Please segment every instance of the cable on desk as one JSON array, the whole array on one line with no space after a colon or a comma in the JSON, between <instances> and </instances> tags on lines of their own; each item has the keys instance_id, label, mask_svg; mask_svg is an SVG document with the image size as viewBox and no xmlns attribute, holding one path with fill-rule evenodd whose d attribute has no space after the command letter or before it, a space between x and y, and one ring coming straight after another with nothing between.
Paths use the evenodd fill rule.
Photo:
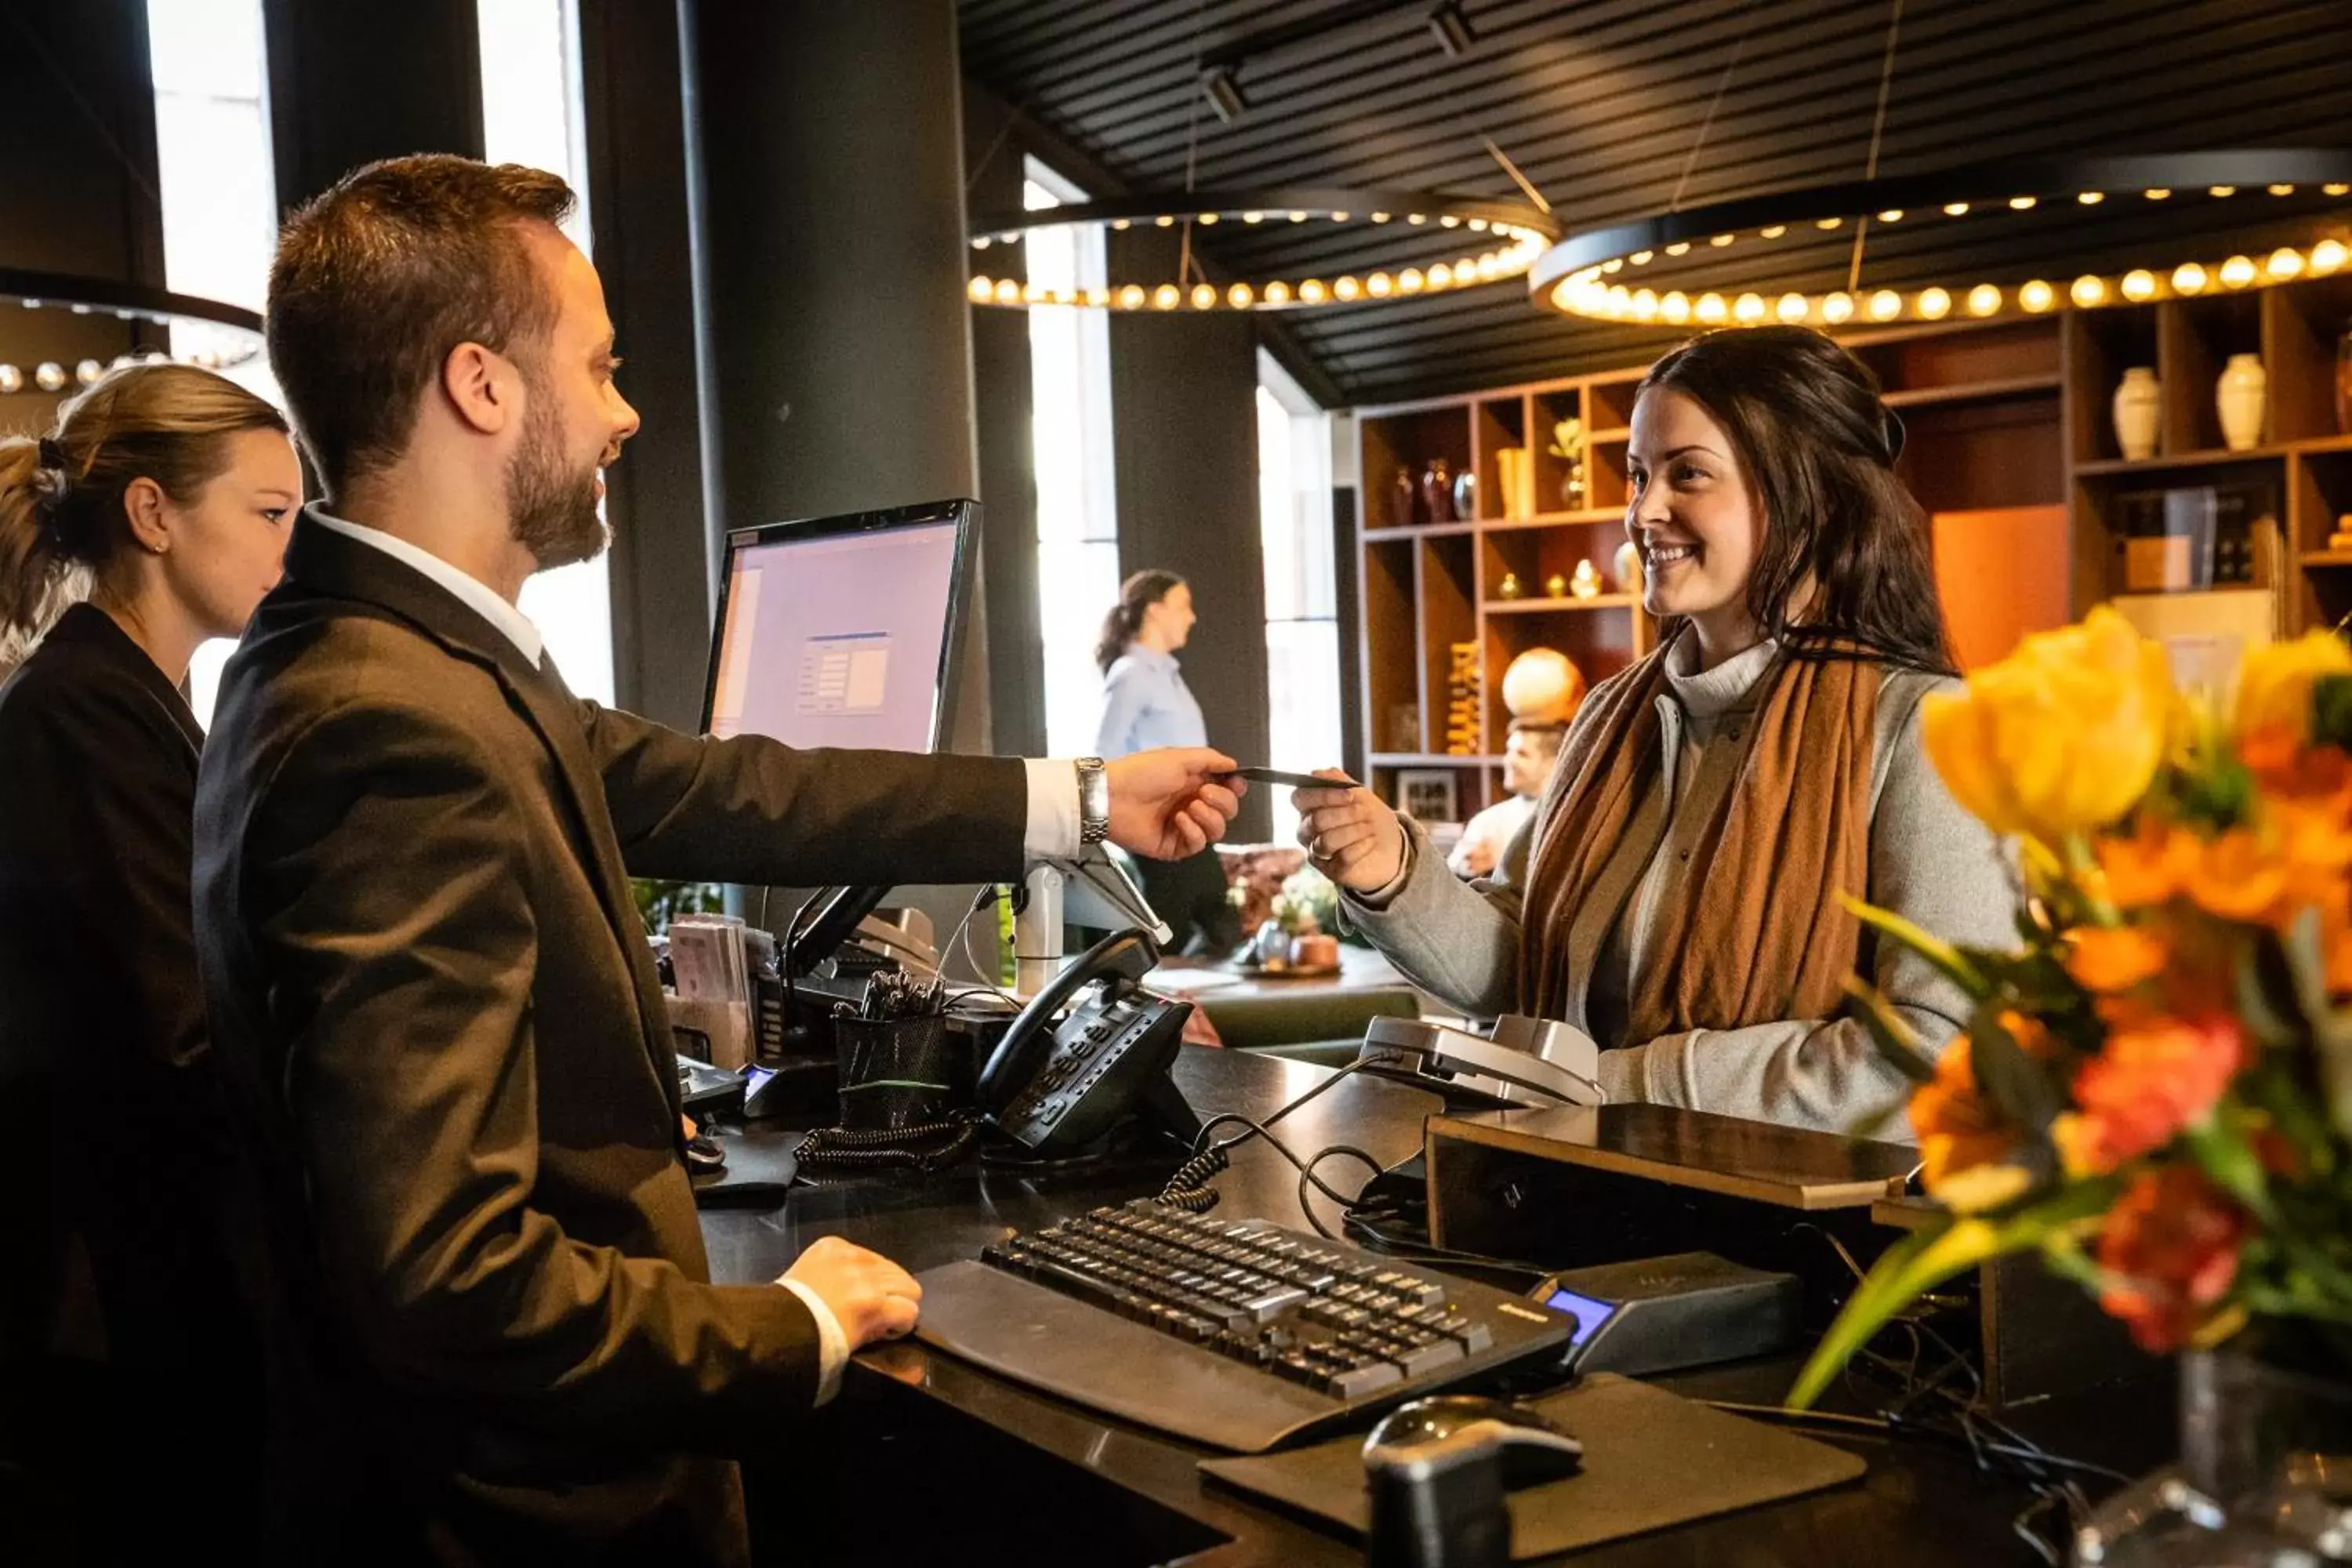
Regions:
<instances>
[{"instance_id":1,"label":"cable on desk","mask_svg":"<svg viewBox=\"0 0 2352 1568\"><path fill-rule=\"evenodd\" d=\"M1217 1205L1220 1195L1206 1183L1230 1167L1230 1151L1254 1137L1261 1137L1300 1171L1301 1206L1311 1226L1328 1239L1335 1239L1308 1207L1305 1194L1310 1184L1345 1210L1353 1202L1313 1174L1313 1166L1332 1154L1347 1153L1363 1162L1378 1173L1381 1167L1366 1152L1349 1145L1331 1145L1306 1162L1270 1134L1269 1129L1359 1070L1398 1063L1402 1058L1393 1053L1382 1053L1348 1065L1276 1110L1263 1124L1234 1112L1212 1117L1195 1139L1193 1156L1171 1177L1155 1201L1195 1214L1206 1214ZM1237 1123L1248 1130L1222 1142L1210 1141L1219 1126Z\"/></svg>"}]
</instances>

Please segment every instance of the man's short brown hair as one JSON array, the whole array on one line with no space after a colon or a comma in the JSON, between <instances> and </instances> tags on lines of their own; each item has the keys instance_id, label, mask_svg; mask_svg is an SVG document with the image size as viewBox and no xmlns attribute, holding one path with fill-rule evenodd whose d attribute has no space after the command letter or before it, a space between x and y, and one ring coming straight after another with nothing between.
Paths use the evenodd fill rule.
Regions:
<instances>
[{"instance_id":1,"label":"man's short brown hair","mask_svg":"<svg viewBox=\"0 0 2352 1568\"><path fill-rule=\"evenodd\" d=\"M523 222L562 223L574 206L572 189L555 174L514 164L491 165L453 155L425 153L362 165L293 214L282 229L269 279L266 327L269 356L298 430L330 495L396 460L412 437L421 397L456 346L469 342L525 361L534 359L558 315L558 301L524 242Z\"/></svg>"}]
</instances>

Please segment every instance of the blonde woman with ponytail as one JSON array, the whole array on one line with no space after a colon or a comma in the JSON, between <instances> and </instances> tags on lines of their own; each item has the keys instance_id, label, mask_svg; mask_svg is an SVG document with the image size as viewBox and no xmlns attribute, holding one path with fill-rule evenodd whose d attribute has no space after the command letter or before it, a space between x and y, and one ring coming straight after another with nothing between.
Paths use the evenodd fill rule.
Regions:
<instances>
[{"instance_id":1,"label":"blonde woman with ponytail","mask_svg":"<svg viewBox=\"0 0 2352 1568\"><path fill-rule=\"evenodd\" d=\"M27 1467L71 1560L116 1560L154 1545L141 1531L168 1529L172 1545L252 1546L258 1525L261 1373L236 1163L198 995L191 910L194 792L202 732L182 693L193 653L206 639L236 636L278 575L302 484L285 418L263 400L211 372L161 362L118 368L64 405L46 436L0 437L0 1184L10 1241L0 1276L0 1406L31 1410L32 1452L0 1457ZM141 1503L123 1509L119 1486L140 1476Z\"/></svg>"}]
</instances>

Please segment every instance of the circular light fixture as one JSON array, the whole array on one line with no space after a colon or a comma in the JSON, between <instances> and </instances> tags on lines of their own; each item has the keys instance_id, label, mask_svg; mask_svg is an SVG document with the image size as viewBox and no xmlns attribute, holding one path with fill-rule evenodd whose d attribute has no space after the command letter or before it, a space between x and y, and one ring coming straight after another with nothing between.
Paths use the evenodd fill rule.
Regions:
<instances>
[{"instance_id":1,"label":"circular light fixture","mask_svg":"<svg viewBox=\"0 0 2352 1568\"><path fill-rule=\"evenodd\" d=\"M1818 186L1652 216L1568 236L1546 249L1528 270L1530 295L1538 305L1590 320L1679 324L1672 312L1636 310L1606 279L1630 261L1667 273L1667 259L1709 252L1807 225L1825 233L1853 223L1885 225L1911 216L1997 224L2034 210L2086 214L2105 206L2110 194L2137 192L2164 205L2150 210L2189 223L2204 204L2255 191L2274 198L2352 195L2352 149L2250 149L2170 154L1963 165L1924 174ZM1776 321L1836 326L1862 317L1874 323L1950 319L1961 300L1970 319L2047 311L2063 298L2082 309L2143 303L2219 286L2231 289L2259 288L2335 272L2346 266L2346 233L2316 229L2299 245L2243 239L2236 255L2196 257L2153 255L2115 273L2044 259L2063 286L2035 279L2011 290L1964 276L1862 290L1816 294L1788 277L1752 279L1753 287L1780 304L1769 312L1698 310L1700 322ZM2233 207L2235 227L2258 224L2269 204L2259 197Z\"/></svg>"},{"instance_id":2,"label":"circular light fixture","mask_svg":"<svg viewBox=\"0 0 2352 1568\"><path fill-rule=\"evenodd\" d=\"M1401 242L1420 247L1472 240L1475 253L1437 258L1398 257L1398 264L1328 283L1313 277L1228 279L1223 288L1175 279L1127 281L1102 290L1025 288L983 270L969 279L968 297L977 304L1140 307L1146 297L1163 310L1181 298L1201 310L1291 310L1413 297L1519 277L1561 232L1555 217L1531 205L1428 192L1347 189L1201 191L1171 196L1134 195L984 216L972 220L971 247L981 256L1020 242L1032 230L1084 226L1123 231L1144 226L1167 228L1181 224L1261 226L1278 216L1297 225L1315 216L1368 232L1407 214Z\"/></svg>"},{"instance_id":3,"label":"circular light fixture","mask_svg":"<svg viewBox=\"0 0 2352 1568\"><path fill-rule=\"evenodd\" d=\"M262 319L257 313L222 302L114 279L0 267L0 304L11 302L26 310L59 310L83 317L110 316L122 321L202 329L203 347L168 355L162 350L144 351L115 360L171 358L209 369L232 369L254 361L265 352ZM28 380L45 392L61 391L71 380L88 386L107 368L97 360L85 359L70 368L52 363L40 364L29 374L14 364L0 367L15 374L0 376L0 394L22 390Z\"/></svg>"}]
</instances>

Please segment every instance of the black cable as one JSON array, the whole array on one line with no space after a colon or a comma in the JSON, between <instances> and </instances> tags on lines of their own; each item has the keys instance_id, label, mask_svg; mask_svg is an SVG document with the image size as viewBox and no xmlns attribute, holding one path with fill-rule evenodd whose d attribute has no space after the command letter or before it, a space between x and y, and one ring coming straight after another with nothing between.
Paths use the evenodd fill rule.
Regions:
<instances>
[{"instance_id":1,"label":"black cable","mask_svg":"<svg viewBox=\"0 0 2352 1568\"><path fill-rule=\"evenodd\" d=\"M969 1111L935 1121L890 1130L856 1130L835 1127L815 1129L805 1134L794 1150L796 1158L803 1166L835 1166L847 1169L911 1168L928 1173L959 1162L978 1137L982 1119Z\"/></svg>"}]
</instances>

